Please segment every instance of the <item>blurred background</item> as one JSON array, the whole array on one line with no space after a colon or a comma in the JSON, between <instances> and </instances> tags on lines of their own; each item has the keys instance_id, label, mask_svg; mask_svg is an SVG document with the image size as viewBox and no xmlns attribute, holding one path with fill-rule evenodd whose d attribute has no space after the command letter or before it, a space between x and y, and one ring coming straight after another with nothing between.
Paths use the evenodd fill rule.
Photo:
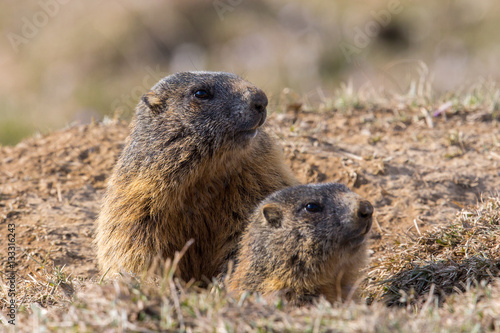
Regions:
<instances>
[{"instance_id":1,"label":"blurred background","mask_svg":"<svg viewBox=\"0 0 500 333\"><path fill-rule=\"evenodd\" d=\"M185 70L219 70L237 73L265 90L271 101L270 112L277 109L285 87L311 105L322 102L337 91L343 81L355 91L362 89L372 89L384 94L406 94L415 82L424 80L430 84L433 94L443 94L460 89L480 80L498 81L500 74L500 2L493 0L443 0L439 1L383 0L334 1L232 0L135 1L131 0L27 0L23 1L3 0L0 13L0 144L15 144L24 137L37 132L43 133L77 122L83 123L115 116L129 119L141 95L161 78L173 72Z\"/></svg>"}]
</instances>

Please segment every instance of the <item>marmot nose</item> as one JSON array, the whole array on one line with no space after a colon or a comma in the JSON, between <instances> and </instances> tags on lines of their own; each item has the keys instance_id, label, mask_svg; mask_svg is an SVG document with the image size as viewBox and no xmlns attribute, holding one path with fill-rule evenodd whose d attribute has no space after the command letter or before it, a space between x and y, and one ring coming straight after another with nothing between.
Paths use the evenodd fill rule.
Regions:
<instances>
[{"instance_id":1,"label":"marmot nose","mask_svg":"<svg viewBox=\"0 0 500 333\"><path fill-rule=\"evenodd\" d=\"M358 210L357 214L359 218L366 219L368 219L372 217L373 211L374 210L373 207L369 201L364 200L359 202Z\"/></svg>"},{"instance_id":2,"label":"marmot nose","mask_svg":"<svg viewBox=\"0 0 500 333\"><path fill-rule=\"evenodd\" d=\"M258 89L258 90L252 93L251 99L250 104L251 102L251 108L255 110L260 113L264 113L268 104L268 100L266 95L262 90Z\"/></svg>"}]
</instances>

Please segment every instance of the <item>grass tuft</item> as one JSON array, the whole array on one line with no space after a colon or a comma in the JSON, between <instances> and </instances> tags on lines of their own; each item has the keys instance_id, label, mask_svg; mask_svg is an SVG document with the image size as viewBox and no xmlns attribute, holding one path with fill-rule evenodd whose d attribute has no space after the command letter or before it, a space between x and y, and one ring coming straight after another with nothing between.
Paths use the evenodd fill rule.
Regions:
<instances>
[{"instance_id":1,"label":"grass tuft","mask_svg":"<svg viewBox=\"0 0 500 333\"><path fill-rule=\"evenodd\" d=\"M369 275L375 283L367 286L367 295L369 299L379 299L389 305L407 305L422 302L431 294L442 304L446 295L455 292L465 292L471 285L476 287L482 282L487 284L500 275L500 197L492 197L483 200L478 206L464 209L458 214L455 222L444 228L437 228L419 235L408 235L406 241L402 243L389 255L379 259L371 265L378 268L371 271Z\"/></svg>"}]
</instances>

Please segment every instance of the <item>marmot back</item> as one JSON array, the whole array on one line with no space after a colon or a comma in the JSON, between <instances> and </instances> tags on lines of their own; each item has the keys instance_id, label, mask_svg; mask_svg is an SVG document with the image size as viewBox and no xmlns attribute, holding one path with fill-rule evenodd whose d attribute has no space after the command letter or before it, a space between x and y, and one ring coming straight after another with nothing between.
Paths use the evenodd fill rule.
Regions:
<instances>
[{"instance_id":1,"label":"marmot back","mask_svg":"<svg viewBox=\"0 0 500 333\"><path fill-rule=\"evenodd\" d=\"M266 117L267 98L263 91L236 75L222 72L183 72L166 77L156 84L139 102L126 145L113 171L97 223L96 239L98 260L101 270L115 272L121 269L139 274L149 267L155 258L173 257L192 238L194 242L179 264L181 278L186 279L216 276L235 249L247 216L262 199L272 192L298 183L284 164L281 150L267 133L264 124Z\"/></svg>"},{"instance_id":2,"label":"marmot back","mask_svg":"<svg viewBox=\"0 0 500 333\"><path fill-rule=\"evenodd\" d=\"M254 212L246 229L243 234L233 273L229 279L228 289L239 293L246 291L260 292L264 295L279 294L295 305L307 304L323 294L331 302L347 297L354 286L367 255L365 241L366 235L371 228L373 208L371 204L340 183L302 185L283 189L271 195L262 202Z\"/></svg>"}]
</instances>

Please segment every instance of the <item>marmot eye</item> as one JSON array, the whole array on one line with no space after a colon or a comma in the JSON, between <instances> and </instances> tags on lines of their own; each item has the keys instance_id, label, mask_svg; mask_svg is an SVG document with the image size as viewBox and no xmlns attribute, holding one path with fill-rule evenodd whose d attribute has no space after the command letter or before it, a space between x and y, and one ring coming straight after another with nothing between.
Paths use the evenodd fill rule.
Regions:
<instances>
[{"instance_id":1,"label":"marmot eye","mask_svg":"<svg viewBox=\"0 0 500 333\"><path fill-rule=\"evenodd\" d=\"M308 203L307 205L306 203L305 210L308 212L314 213L323 211L322 210L322 208L319 204L313 203Z\"/></svg>"},{"instance_id":2,"label":"marmot eye","mask_svg":"<svg viewBox=\"0 0 500 333\"><path fill-rule=\"evenodd\" d=\"M210 98L210 94L205 90L197 90L194 94L195 97L199 99L206 99Z\"/></svg>"}]
</instances>

